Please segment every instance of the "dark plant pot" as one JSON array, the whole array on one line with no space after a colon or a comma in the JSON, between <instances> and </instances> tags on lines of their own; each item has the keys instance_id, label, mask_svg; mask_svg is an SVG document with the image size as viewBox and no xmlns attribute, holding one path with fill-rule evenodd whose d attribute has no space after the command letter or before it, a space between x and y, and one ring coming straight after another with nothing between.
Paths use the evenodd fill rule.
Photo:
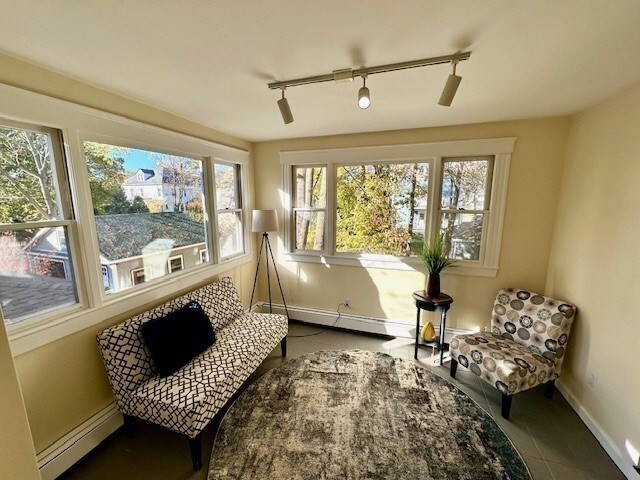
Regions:
<instances>
[{"instance_id":1,"label":"dark plant pot","mask_svg":"<svg viewBox=\"0 0 640 480\"><path fill-rule=\"evenodd\" d=\"M437 297L441 294L440 287L440 276L438 272L433 274L429 274L427 286L427 294L431 297Z\"/></svg>"}]
</instances>

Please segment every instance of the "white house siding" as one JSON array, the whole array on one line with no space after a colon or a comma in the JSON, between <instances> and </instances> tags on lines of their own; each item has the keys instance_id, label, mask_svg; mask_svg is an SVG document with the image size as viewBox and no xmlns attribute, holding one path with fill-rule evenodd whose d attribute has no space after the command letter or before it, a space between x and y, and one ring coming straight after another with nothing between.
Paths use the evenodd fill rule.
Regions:
<instances>
[{"instance_id":1,"label":"white house siding","mask_svg":"<svg viewBox=\"0 0 640 480\"><path fill-rule=\"evenodd\" d=\"M112 278L117 280L119 288L111 291L117 291L129 288L133 286L132 279L132 271L141 268L151 268L151 278L157 278L168 274L167 263L169 258L179 255L183 256L183 268L186 269L200 264L200 251L207 248L205 243L201 243L173 249L169 252L132 258L117 262L108 265L111 270L113 276Z\"/></svg>"}]
</instances>

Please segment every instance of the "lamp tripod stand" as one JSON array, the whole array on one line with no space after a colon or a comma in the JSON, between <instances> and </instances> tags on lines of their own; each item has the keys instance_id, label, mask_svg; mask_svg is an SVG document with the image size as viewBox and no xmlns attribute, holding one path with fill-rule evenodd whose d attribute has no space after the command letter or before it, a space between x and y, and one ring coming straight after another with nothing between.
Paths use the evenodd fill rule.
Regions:
<instances>
[{"instance_id":1,"label":"lamp tripod stand","mask_svg":"<svg viewBox=\"0 0 640 480\"><path fill-rule=\"evenodd\" d=\"M250 309L253 304L253 300L257 282L263 248L265 252L267 276L269 303L269 312L272 313L272 300L270 280L269 257L271 257L271 259L284 306L286 314L288 320L290 320L288 309L278 273L276 264L270 243L268 232L263 232L259 253L250 302Z\"/></svg>"}]
</instances>

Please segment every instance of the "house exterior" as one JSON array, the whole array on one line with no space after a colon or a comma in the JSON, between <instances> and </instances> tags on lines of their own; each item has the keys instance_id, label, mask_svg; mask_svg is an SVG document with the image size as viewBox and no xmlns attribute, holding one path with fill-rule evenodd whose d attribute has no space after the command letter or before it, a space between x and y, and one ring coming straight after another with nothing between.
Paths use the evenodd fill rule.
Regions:
<instances>
[{"instance_id":1,"label":"house exterior","mask_svg":"<svg viewBox=\"0 0 640 480\"><path fill-rule=\"evenodd\" d=\"M205 230L202 224L193 220L184 213L174 212L163 212L159 213L147 213L100 215L95 217L99 243L102 277L105 290L111 292L122 290L207 261L207 252ZM25 247L35 274L38 262L58 262L62 266L54 268L60 278L71 279L72 271L66 248L66 243L60 236L60 229L49 229Z\"/></svg>"},{"instance_id":2,"label":"house exterior","mask_svg":"<svg viewBox=\"0 0 640 480\"><path fill-rule=\"evenodd\" d=\"M122 188L128 200L132 202L135 197L140 197L146 201L156 201L160 202L161 210L167 212L182 211L186 203L195 198L201 195L201 186L195 177L186 181L183 177L178 181L179 176L176 171L169 168L158 167L154 169L140 169L122 183Z\"/></svg>"}]
</instances>

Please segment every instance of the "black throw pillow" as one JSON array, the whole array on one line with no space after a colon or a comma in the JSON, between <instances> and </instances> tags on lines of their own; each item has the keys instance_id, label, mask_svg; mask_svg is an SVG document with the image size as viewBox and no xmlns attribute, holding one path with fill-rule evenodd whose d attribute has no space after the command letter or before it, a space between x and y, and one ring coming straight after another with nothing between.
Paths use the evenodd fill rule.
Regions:
<instances>
[{"instance_id":1,"label":"black throw pillow","mask_svg":"<svg viewBox=\"0 0 640 480\"><path fill-rule=\"evenodd\" d=\"M196 301L191 301L186 305L163 317L152 319L142 325L141 330L142 336L160 376L165 377L174 373L212 345L215 341L215 332L209 318L200 305Z\"/></svg>"}]
</instances>

